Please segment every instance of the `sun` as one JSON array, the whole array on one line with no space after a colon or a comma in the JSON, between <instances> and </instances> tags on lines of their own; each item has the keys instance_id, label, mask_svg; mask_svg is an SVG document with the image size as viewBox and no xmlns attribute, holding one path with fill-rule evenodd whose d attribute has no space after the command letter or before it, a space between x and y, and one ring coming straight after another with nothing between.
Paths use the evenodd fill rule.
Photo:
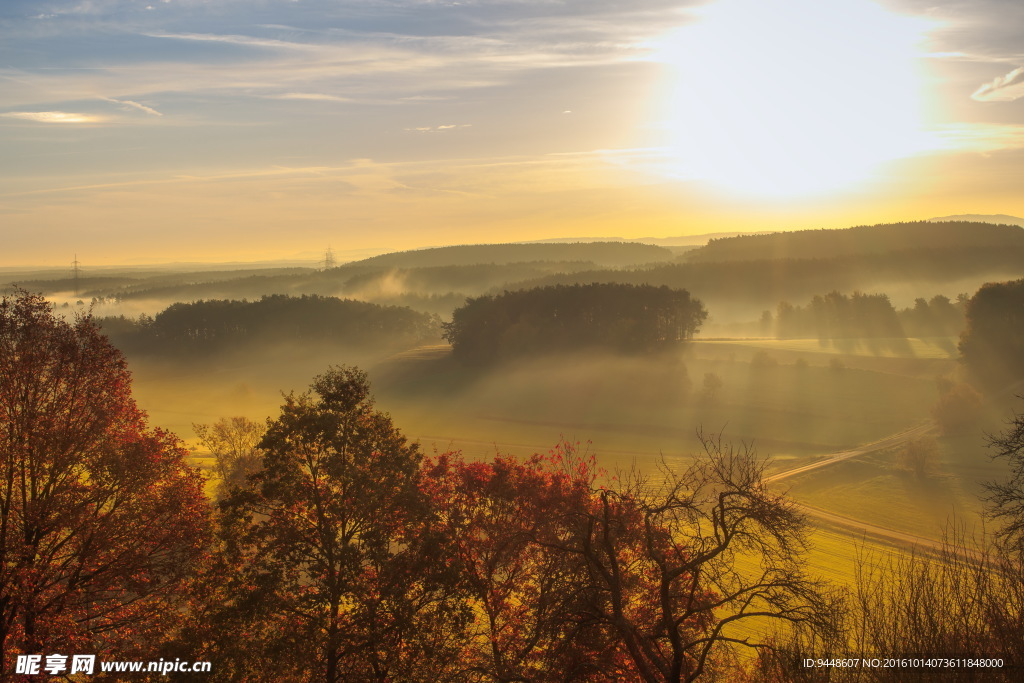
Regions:
<instances>
[{"instance_id":1,"label":"sun","mask_svg":"<svg viewBox=\"0 0 1024 683\"><path fill-rule=\"evenodd\" d=\"M929 139L921 127L922 106L919 46L926 22L893 14L869 0L720 0L701 8L696 21L667 35L657 46L657 58L670 66L660 106L668 134L671 174L684 178L703 180L735 193L783 198L846 189L868 178L883 162L910 156L929 148Z\"/></svg>"}]
</instances>

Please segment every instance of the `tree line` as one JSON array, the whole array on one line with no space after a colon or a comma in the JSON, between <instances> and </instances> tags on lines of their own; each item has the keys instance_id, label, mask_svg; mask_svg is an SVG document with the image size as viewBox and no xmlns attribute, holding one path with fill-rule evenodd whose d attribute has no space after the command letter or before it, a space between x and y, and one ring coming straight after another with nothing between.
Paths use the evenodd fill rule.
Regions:
<instances>
[{"instance_id":1,"label":"tree line","mask_svg":"<svg viewBox=\"0 0 1024 683\"><path fill-rule=\"evenodd\" d=\"M913 221L905 222L857 226L844 229L801 230L736 236L713 239L704 247L688 253L685 258L690 261L724 262L760 260L766 258L822 258L848 256L861 256L912 251L926 244L929 248L952 249L985 247L990 248L1024 248L1024 230L1020 226L966 221Z\"/></svg>"},{"instance_id":2,"label":"tree line","mask_svg":"<svg viewBox=\"0 0 1024 683\"><path fill-rule=\"evenodd\" d=\"M722 304L744 304L762 308L776 305L780 300L799 301L823 292L864 290L888 284L905 282L932 283L938 288L957 279L1000 278L1019 273L1024 265L1024 246L964 246L944 248L919 247L893 252L798 258L772 258L762 252L753 259L740 262L696 261L620 270L593 270L552 275L515 283L516 289L595 282L608 282L662 286L686 290L710 306Z\"/></svg>"},{"instance_id":3,"label":"tree line","mask_svg":"<svg viewBox=\"0 0 1024 683\"><path fill-rule=\"evenodd\" d=\"M834 291L824 295L815 295L805 306L795 306L785 300L779 303L773 320L769 310L761 319L770 325L773 321L775 336L780 339L801 338L835 339L856 338L914 337L942 337L959 335L964 326L967 295L960 295L955 302L942 295L933 296L930 300L917 297L913 307L900 310L895 309L887 295L856 292L850 295Z\"/></svg>"},{"instance_id":4,"label":"tree line","mask_svg":"<svg viewBox=\"0 0 1024 683\"><path fill-rule=\"evenodd\" d=\"M586 285L557 286L505 292L501 295L472 298L454 312L452 322L443 324L443 336L451 343L456 357L468 360L487 360L539 352L599 347L621 350L649 349L691 339L707 316L704 306L685 291L653 286L604 283L593 283Z\"/></svg>"},{"instance_id":5,"label":"tree line","mask_svg":"<svg viewBox=\"0 0 1024 683\"><path fill-rule=\"evenodd\" d=\"M1021 393L1020 384L1024 379L1024 279L1007 282L985 284L966 304L966 327L960 339L959 348L963 361L974 377L982 386L993 392Z\"/></svg>"},{"instance_id":6,"label":"tree line","mask_svg":"<svg viewBox=\"0 0 1024 683\"><path fill-rule=\"evenodd\" d=\"M439 332L436 318L404 307L388 306L315 295L292 296L271 294L256 301L236 300L213 300L174 304L151 318L145 316L135 319L122 316L103 318L98 322L120 347L130 351L173 352L206 352L236 348L251 343L297 342L302 343L329 343L347 346L414 344L426 339L436 338Z\"/></svg>"}]
</instances>

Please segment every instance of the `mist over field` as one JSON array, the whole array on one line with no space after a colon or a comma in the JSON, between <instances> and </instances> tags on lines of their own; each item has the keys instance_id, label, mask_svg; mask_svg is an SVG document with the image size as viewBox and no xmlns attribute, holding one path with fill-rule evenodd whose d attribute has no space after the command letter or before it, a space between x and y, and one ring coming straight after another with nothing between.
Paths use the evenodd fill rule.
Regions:
<instances>
[{"instance_id":1,"label":"mist over field","mask_svg":"<svg viewBox=\"0 0 1024 683\"><path fill-rule=\"evenodd\" d=\"M771 460L768 472L780 472L932 422L932 411L948 383L969 381L956 348L964 327L963 304L983 283L1020 276L1024 266L1021 228L974 223L916 223L844 230L721 238L677 256L657 246L623 243L482 246L403 252L332 267L79 275L77 298L69 278L35 279L27 272L19 286L44 292L62 316L89 311L129 357L137 397L153 421L196 445L198 462L210 464L191 426L237 415L261 422L277 413L284 392L302 391L311 378L333 365L356 365L368 371L379 406L428 451L456 449L473 458L544 452L562 439L585 442L604 468L655 471L662 456L673 462L693 454L699 429L752 445ZM444 326L468 299L584 282L641 283L689 289L707 309L694 340L634 348L610 348L573 342L573 348L522 347L530 352L484 364L461 361L442 337ZM977 520L979 481L1003 470L982 456L984 443L977 437L963 453L963 436L938 436L942 455L934 479L956 483L931 502L905 487L896 444L873 455L880 464L846 486L899 493L914 510L887 523L939 539L950 513ZM371 320L324 328L325 319L354 315L343 311L285 314L282 308L259 313L258 304L322 305L337 298L374 303L377 316L409 309L421 327L356 335ZM997 428L1007 402L989 399L984 419L971 426L973 435ZM822 500L815 477L831 482L824 474L810 473L793 481L797 498ZM850 325L822 321L859 301L879 303L874 312L850 313ZM860 493L826 498L835 509L858 510ZM928 250L909 250L924 234L931 230ZM781 318L785 307L804 316L801 323ZM219 319L230 300L235 314L249 317ZM965 258L966 244L991 250ZM876 242L907 256L901 263Z\"/></svg>"}]
</instances>

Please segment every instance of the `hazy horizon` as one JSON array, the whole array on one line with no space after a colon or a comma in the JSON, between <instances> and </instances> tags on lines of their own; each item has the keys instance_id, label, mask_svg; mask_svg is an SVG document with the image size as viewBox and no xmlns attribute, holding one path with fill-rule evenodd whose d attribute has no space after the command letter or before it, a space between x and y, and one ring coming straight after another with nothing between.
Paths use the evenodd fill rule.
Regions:
<instances>
[{"instance_id":1,"label":"hazy horizon","mask_svg":"<svg viewBox=\"0 0 1024 683\"><path fill-rule=\"evenodd\" d=\"M258 262L325 250L379 252L434 246L583 237L663 237L717 232L835 228L972 212L1023 215L1024 201L1013 178L1024 157L1024 93L1017 31L1023 9L1008 1L919 3L915 0L759 3L748 0L646 0L626 6L590 2L394 3L262 2L13 0L0 9L2 179L0 210L7 238L0 265L84 263L95 265L191 261Z\"/></svg>"}]
</instances>

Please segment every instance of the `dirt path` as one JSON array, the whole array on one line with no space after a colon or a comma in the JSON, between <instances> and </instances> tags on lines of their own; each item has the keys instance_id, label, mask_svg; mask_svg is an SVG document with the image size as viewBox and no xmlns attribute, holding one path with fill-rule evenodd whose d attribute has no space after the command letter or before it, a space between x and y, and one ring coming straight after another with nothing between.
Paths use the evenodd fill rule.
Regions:
<instances>
[{"instance_id":1,"label":"dirt path","mask_svg":"<svg viewBox=\"0 0 1024 683\"><path fill-rule=\"evenodd\" d=\"M769 483L781 480L799 474L810 471L875 451L895 447L911 439L920 437L926 434L934 428L934 424L928 422L907 429L874 442L862 445L850 450L837 452L826 456L822 460L773 475L766 478Z\"/></svg>"},{"instance_id":2,"label":"dirt path","mask_svg":"<svg viewBox=\"0 0 1024 683\"><path fill-rule=\"evenodd\" d=\"M941 552L945 550L943 542L928 538L869 523L812 506L796 502L797 507L813 520L858 535L866 535L874 539L905 547L909 546L934 552ZM931 422L912 427L874 442L829 455L817 462L782 472L767 478L766 481L773 482L872 452L897 446L911 439L924 436L935 428ZM968 553L973 557L975 553Z\"/></svg>"}]
</instances>

